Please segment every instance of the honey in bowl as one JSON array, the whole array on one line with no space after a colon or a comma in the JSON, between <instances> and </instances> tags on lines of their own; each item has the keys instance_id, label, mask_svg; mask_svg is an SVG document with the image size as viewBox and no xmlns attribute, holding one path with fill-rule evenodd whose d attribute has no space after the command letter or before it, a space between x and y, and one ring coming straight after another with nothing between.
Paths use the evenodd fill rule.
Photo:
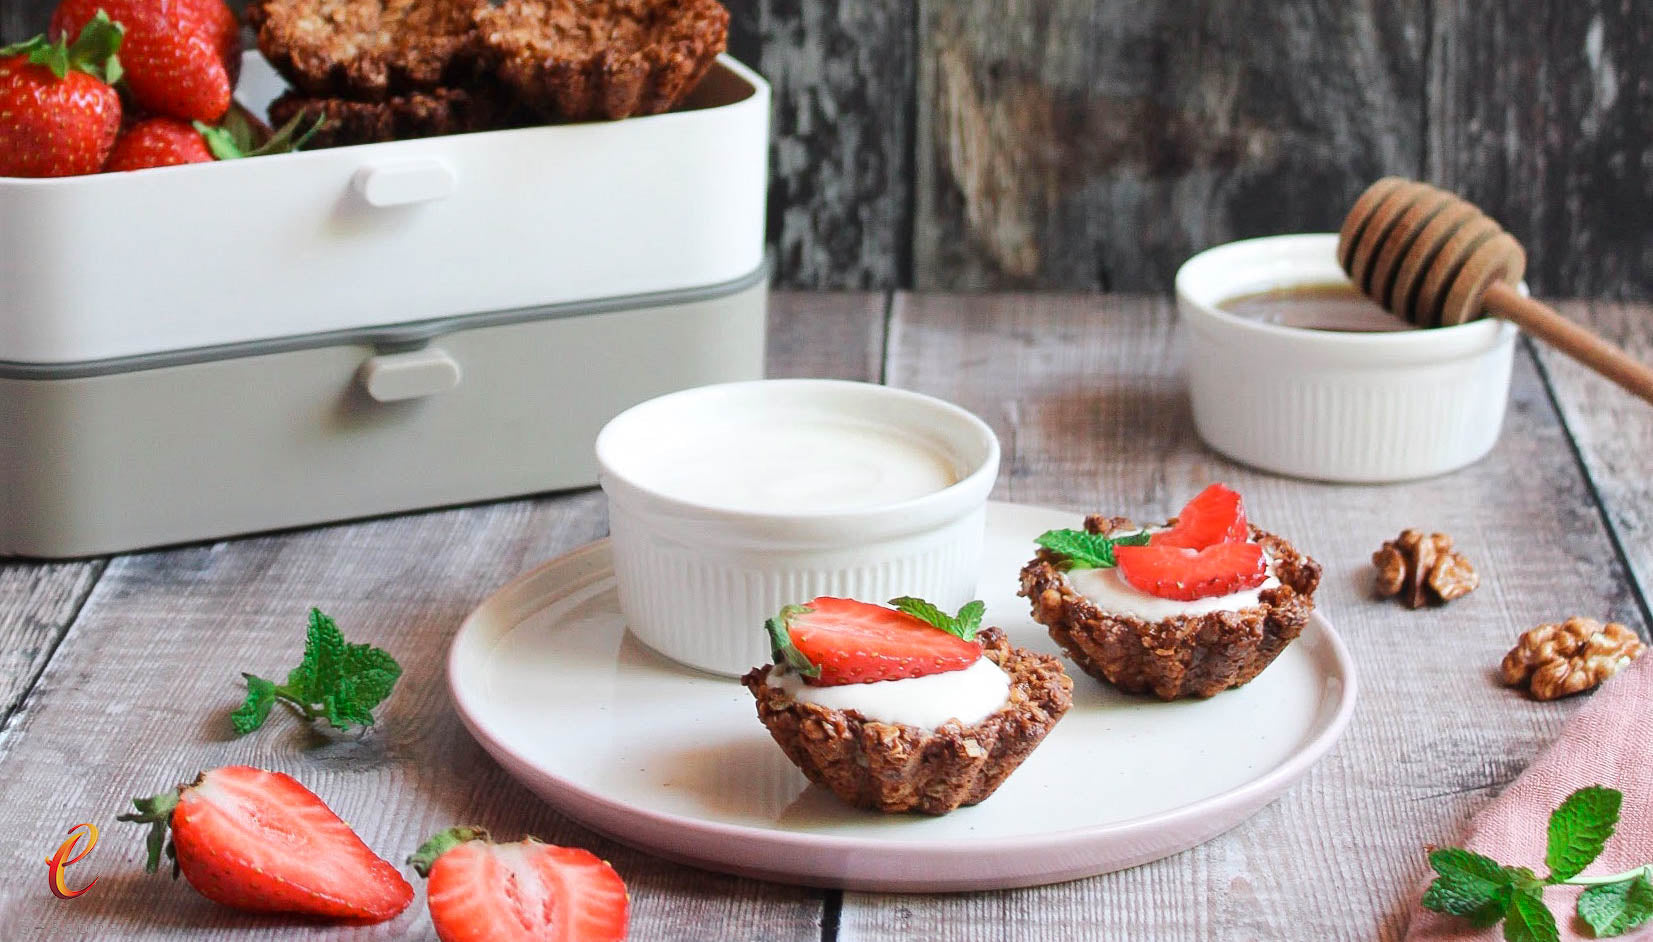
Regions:
<instances>
[{"instance_id":1,"label":"honey in bowl","mask_svg":"<svg viewBox=\"0 0 1653 942\"><path fill-rule=\"evenodd\" d=\"M1385 332L1415 329L1413 325L1387 311L1346 282L1293 286L1237 296L1220 302L1217 307L1226 313L1252 320L1296 328L1356 333Z\"/></svg>"}]
</instances>

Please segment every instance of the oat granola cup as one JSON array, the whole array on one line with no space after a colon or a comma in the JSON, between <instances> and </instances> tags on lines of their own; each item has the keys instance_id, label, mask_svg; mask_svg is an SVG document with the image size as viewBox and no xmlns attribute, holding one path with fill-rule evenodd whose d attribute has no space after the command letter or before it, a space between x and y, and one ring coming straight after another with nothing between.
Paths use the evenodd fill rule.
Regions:
<instances>
[{"instance_id":1,"label":"oat granola cup","mask_svg":"<svg viewBox=\"0 0 1653 942\"><path fill-rule=\"evenodd\" d=\"M777 663L753 669L741 680L756 699L758 716L785 754L813 782L825 787L850 806L889 813L916 812L937 815L984 801L1022 764L1071 706L1072 682L1057 658L1010 646L1002 629L988 627L978 634L980 664L946 673L828 687L800 685L795 665L777 651ZM981 717L970 716L972 695L966 688L989 691L988 711ZM903 723L884 711L917 710ZM963 708L969 720L950 714L948 699ZM998 677L999 687L969 675L977 672ZM818 599L815 603L835 603L876 608L842 600ZM893 718L868 717L867 711Z\"/></svg>"},{"instance_id":2,"label":"oat granola cup","mask_svg":"<svg viewBox=\"0 0 1653 942\"><path fill-rule=\"evenodd\" d=\"M1119 541L1120 568L1078 567L1073 558L1047 546L1022 569L1020 595L1030 600L1033 617L1084 672L1130 694L1149 694L1166 701L1182 698L1207 698L1255 679L1303 631L1313 610L1321 567L1283 538L1249 525L1240 511L1233 534L1221 545L1256 547L1250 552L1261 557L1261 574L1242 590L1182 599L1158 598L1131 585L1122 569L1138 549L1126 542L1171 535L1195 504L1160 529L1146 529L1123 517L1087 516L1082 534ZM1200 556L1204 550L1183 549Z\"/></svg>"}]
</instances>

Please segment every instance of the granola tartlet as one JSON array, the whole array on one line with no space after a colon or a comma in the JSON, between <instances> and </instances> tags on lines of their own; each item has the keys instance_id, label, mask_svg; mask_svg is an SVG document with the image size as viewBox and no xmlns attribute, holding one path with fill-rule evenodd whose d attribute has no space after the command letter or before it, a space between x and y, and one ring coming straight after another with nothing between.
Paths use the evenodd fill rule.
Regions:
<instances>
[{"instance_id":1,"label":"granola tartlet","mask_svg":"<svg viewBox=\"0 0 1653 942\"><path fill-rule=\"evenodd\" d=\"M704 77L727 44L729 13L715 0L507 0L497 5L482 1L473 15L486 60L501 79L525 102L564 122L664 113L682 101Z\"/></svg>"},{"instance_id":2,"label":"granola tartlet","mask_svg":"<svg viewBox=\"0 0 1653 942\"><path fill-rule=\"evenodd\" d=\"M302 113L301 128L309 128L318 118L325 119L306 144L307 150L438 136L495 129L510 125L510 111L494 97L462 89L435 89L395 96L380 102L362 102L339 98L313 98L294 92L285 93L269 106L270 121L279 128Z\"/></svg>"},{"instance_id":3,"label":"granola tartlet","mask_svg":"<svg viewBox=\"0 0 1653 942\"><path fill-rule=\"evenodd\" d=\"M1020 594L1030 600L1033 618L1047 627L1050 635L1083 671L1130 694L1150 693L1165 701L1186 697L1206 698L1253 680L1303 630L1313 609L1313 595L1322 573L1319 565L1282 538L1247 524L1250 540L1261 545L1269 561L1270 583L1257 592L1257 603L1231 610L1217 610L1152 619L1128 613L1108 611L1074 588L1068 577L1064 557L1045 548L1022 569ZM1143 530L1127 518L1092 515L1085 519L1086 533L1111 536Z\"/></svg>"},{"instance_id":4,"label":"granola tartlet","mask_svg":"<svg viewBox=\"0 0 1653 942\"><path fill-rule=\"evenodd\" d=\"M472 20L475 6L488 0L250 0L245 17L256 33L259 50L294 87L313 97L343 97L377 101L414 90L428 90L465 81L474 73L480 50Z\"/></svg>"},{"instance_id":5,"label":"granola tartlet","mask_svg":"<svg viewBox=\"0 0 1653 942\"><path fill-rule=\"evenodd\" d=\"M938 815L986 800L1027 757L1071 706L1072 681L1056 658L1010 646L1002 629L988 627L979 633L983 654L1010 677L1009 693L1005 704L978 722L966 726L952 719L932 729L868 719L856 710L835 709L795 700L771 680L772 672L786 669L771 665L753 669L741 681L755 696L759 717L791 761L812 781L828 788L842 801L859 808L889 812L919 812Z\"/></svg>"}]
</instances>

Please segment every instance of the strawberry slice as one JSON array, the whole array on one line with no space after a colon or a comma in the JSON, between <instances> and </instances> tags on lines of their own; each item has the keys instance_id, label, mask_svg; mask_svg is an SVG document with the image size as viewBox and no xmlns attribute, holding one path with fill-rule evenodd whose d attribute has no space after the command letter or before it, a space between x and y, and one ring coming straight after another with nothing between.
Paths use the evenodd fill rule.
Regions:
<instances>
[{"instance_id":1,"label":"strawberry slice","mask_svg":"<svg viewBox=\"0 0 1653 942\"><path fill-rule=\"evenodd\" d=\"M194 783L145 799L135 799L138 813L119 816L121 820L152 824L147 871L156 870L169 826L176 869L205 897L229 907L256 912L284 912L379 923L402 912L413 901L413 889L393 866L373 853L329 807L290 775L233 765L201 774Z\"/></svg>"},{"instance_id":2,"label":"strawberry slice","mask_svg":"<svg viewBox=\"0 0 1653 942\"><path fill-rule=\"evenodd\" d=\"M440 942L619 942L627 934L629 899L624 882L608 863L586 850L545 844L531 838L513 843L495 844L481 828L452 828L431 838L408 862L429 879L427 898L433 926Z\"/></svg>"},{"instance_id":3,"label":"strawberry slice","mask_svg":"<svg viewBox=\"0 0 1653 942\"><path fill-rule=\"evenodd\" d=\"M1176 524L1169 529L1155 534L1150 538L1149 545L1180 547L1199 550L1224 542L1244 542L1249 537L1249 529L1241 495L1221 483L1210 485L1188 503L1178 515Z\"/></svg>"},{"instance_id":4,"label":"strawberry slice","mask_svg":"<svg viewBox=\"0 0 1653 942\"><path fill-rule=\"evenodd\" d=\"M967 668L981 657L982 647L978 641L964 639L911 614L856 600L821 597L804 606L789 606L771 625L771 633L780 648L776 629L783 626L794 652L778 651L776 655L799 654L820 673L807 679L820 687L917 677ZM791 656L786 659L801 668Z\"/></svg>"},{"instance_id":5,"label":"strawberry slice","mask_svg":"<svg viewBox=\"0 0 1653 942\"><path fill-rule=\"evenodd\" d=\"M1263 549L1255 543L1224 542L1199 550L1175 546L1118 546L1115 551L1120 574L1130 585L1157 597L1185 601L1225 595L1260 586L1268 576Z\"/></svg>"}]
</instances>

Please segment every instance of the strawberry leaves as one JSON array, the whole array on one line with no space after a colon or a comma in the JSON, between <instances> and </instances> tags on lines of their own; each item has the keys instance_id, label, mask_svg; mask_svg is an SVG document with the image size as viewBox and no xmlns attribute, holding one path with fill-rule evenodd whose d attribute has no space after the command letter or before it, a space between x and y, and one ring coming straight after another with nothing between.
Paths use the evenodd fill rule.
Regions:
<instances>
[{"instance_id":1,"label":"strawberry leaves","mask_svg":"<svg viewBox=\"0 0 1653 942\"><path fill-rule=\"evenodd\" d=\"M1151 536L1146 530L1119 537L1111 537L1082 530L1063 529L1047 531L1034 540L1038 545L1066 558L1067 568L1112 568L1117 565L1114 552L1115 546L1142 546L1148 544Z\"/></svg>"},{"instance_id":2,"label":"strawberry leaves","mask_svg":"<svg viewBox=\"0 0 1653 942\"><path fill-rule=\"evenodd\" d=\"M401 667L388 652L368 644L347 644L333 619L311 608L303 658L281 684L250 674L243 674L249 689L244 703L231 714L232 727L239 736L260 728L276 702L286 702L306 720L325 719L333 728L370 727L376 722L371 711L388 697L401 673Z\"/></svg>"},{"instance_id":3,"label":"strawberry leaves","mask_svg":"<svg viewBox=\"0 0 1653 942\"><path fill-rule=\"evenodd\" d=\"M94 18L87 22L72 44L64 37L53 40L43 35L16 44L0 47L0 56L24 55L31 64L45 67L58 79L64 79L70 71L81 71L112 86L121 80L124 73L117 54L121 46L124 34L121 25L112 21L104 10L99 10Z\"/></svg>"},{"instance_id":4,"label":"strawberry leaves","mask_svg":"<svg viewBox=\"0 0 1653 942\"><path fill-rule=\"evenodd\" d=\"M904 613L917 618L939 629L967 641L974 641L985 613L985 604L977 599L964 605L955 616L949 616L935 605L920 598L904 596L890 600L889 604Z\"/></svg>"},{"instance_id":5,"label":"strawberry leaves","mask_svg":"<svg viewBox=\"0 0 1653 942\"><path fill-rule=\"evenodd\" d=\"M790 618L811 611L806 605L790 605L784 607L777 616L766 621L765 628L771 638L772 660L776 665L784 664L806 678L818 678L821 673L820 667L809 660L792 642L788 625Z\"/></svg>"},{"instance_id":6,"label":"strawberry leaves","mask_svg":"<svg viewBox=\"0 0 1653 942\"><path fill-rule=\"evenodd\" d=\"M1556 884L1587 886L1577 901L1577 912L1599 939L1620 935L1653 919L1653 863L1621 874L1588 878L1578 875L1599 856L1617 826L1623 793L1611 788L1592 786L1575 791L1553 812L1549 822L1546 861L1550 874L1542 879L1525 867L1502 866L1488 857L1460 848L1435 849L1428 860L1438 875L1426 891L1421 903L1426 909L1467 919L1482 929L1503 922L1504 938L1510 942L1557 942L1559 935L1556 919L1543 900L1543 889Z\"/></svg>"}]
</instances>

